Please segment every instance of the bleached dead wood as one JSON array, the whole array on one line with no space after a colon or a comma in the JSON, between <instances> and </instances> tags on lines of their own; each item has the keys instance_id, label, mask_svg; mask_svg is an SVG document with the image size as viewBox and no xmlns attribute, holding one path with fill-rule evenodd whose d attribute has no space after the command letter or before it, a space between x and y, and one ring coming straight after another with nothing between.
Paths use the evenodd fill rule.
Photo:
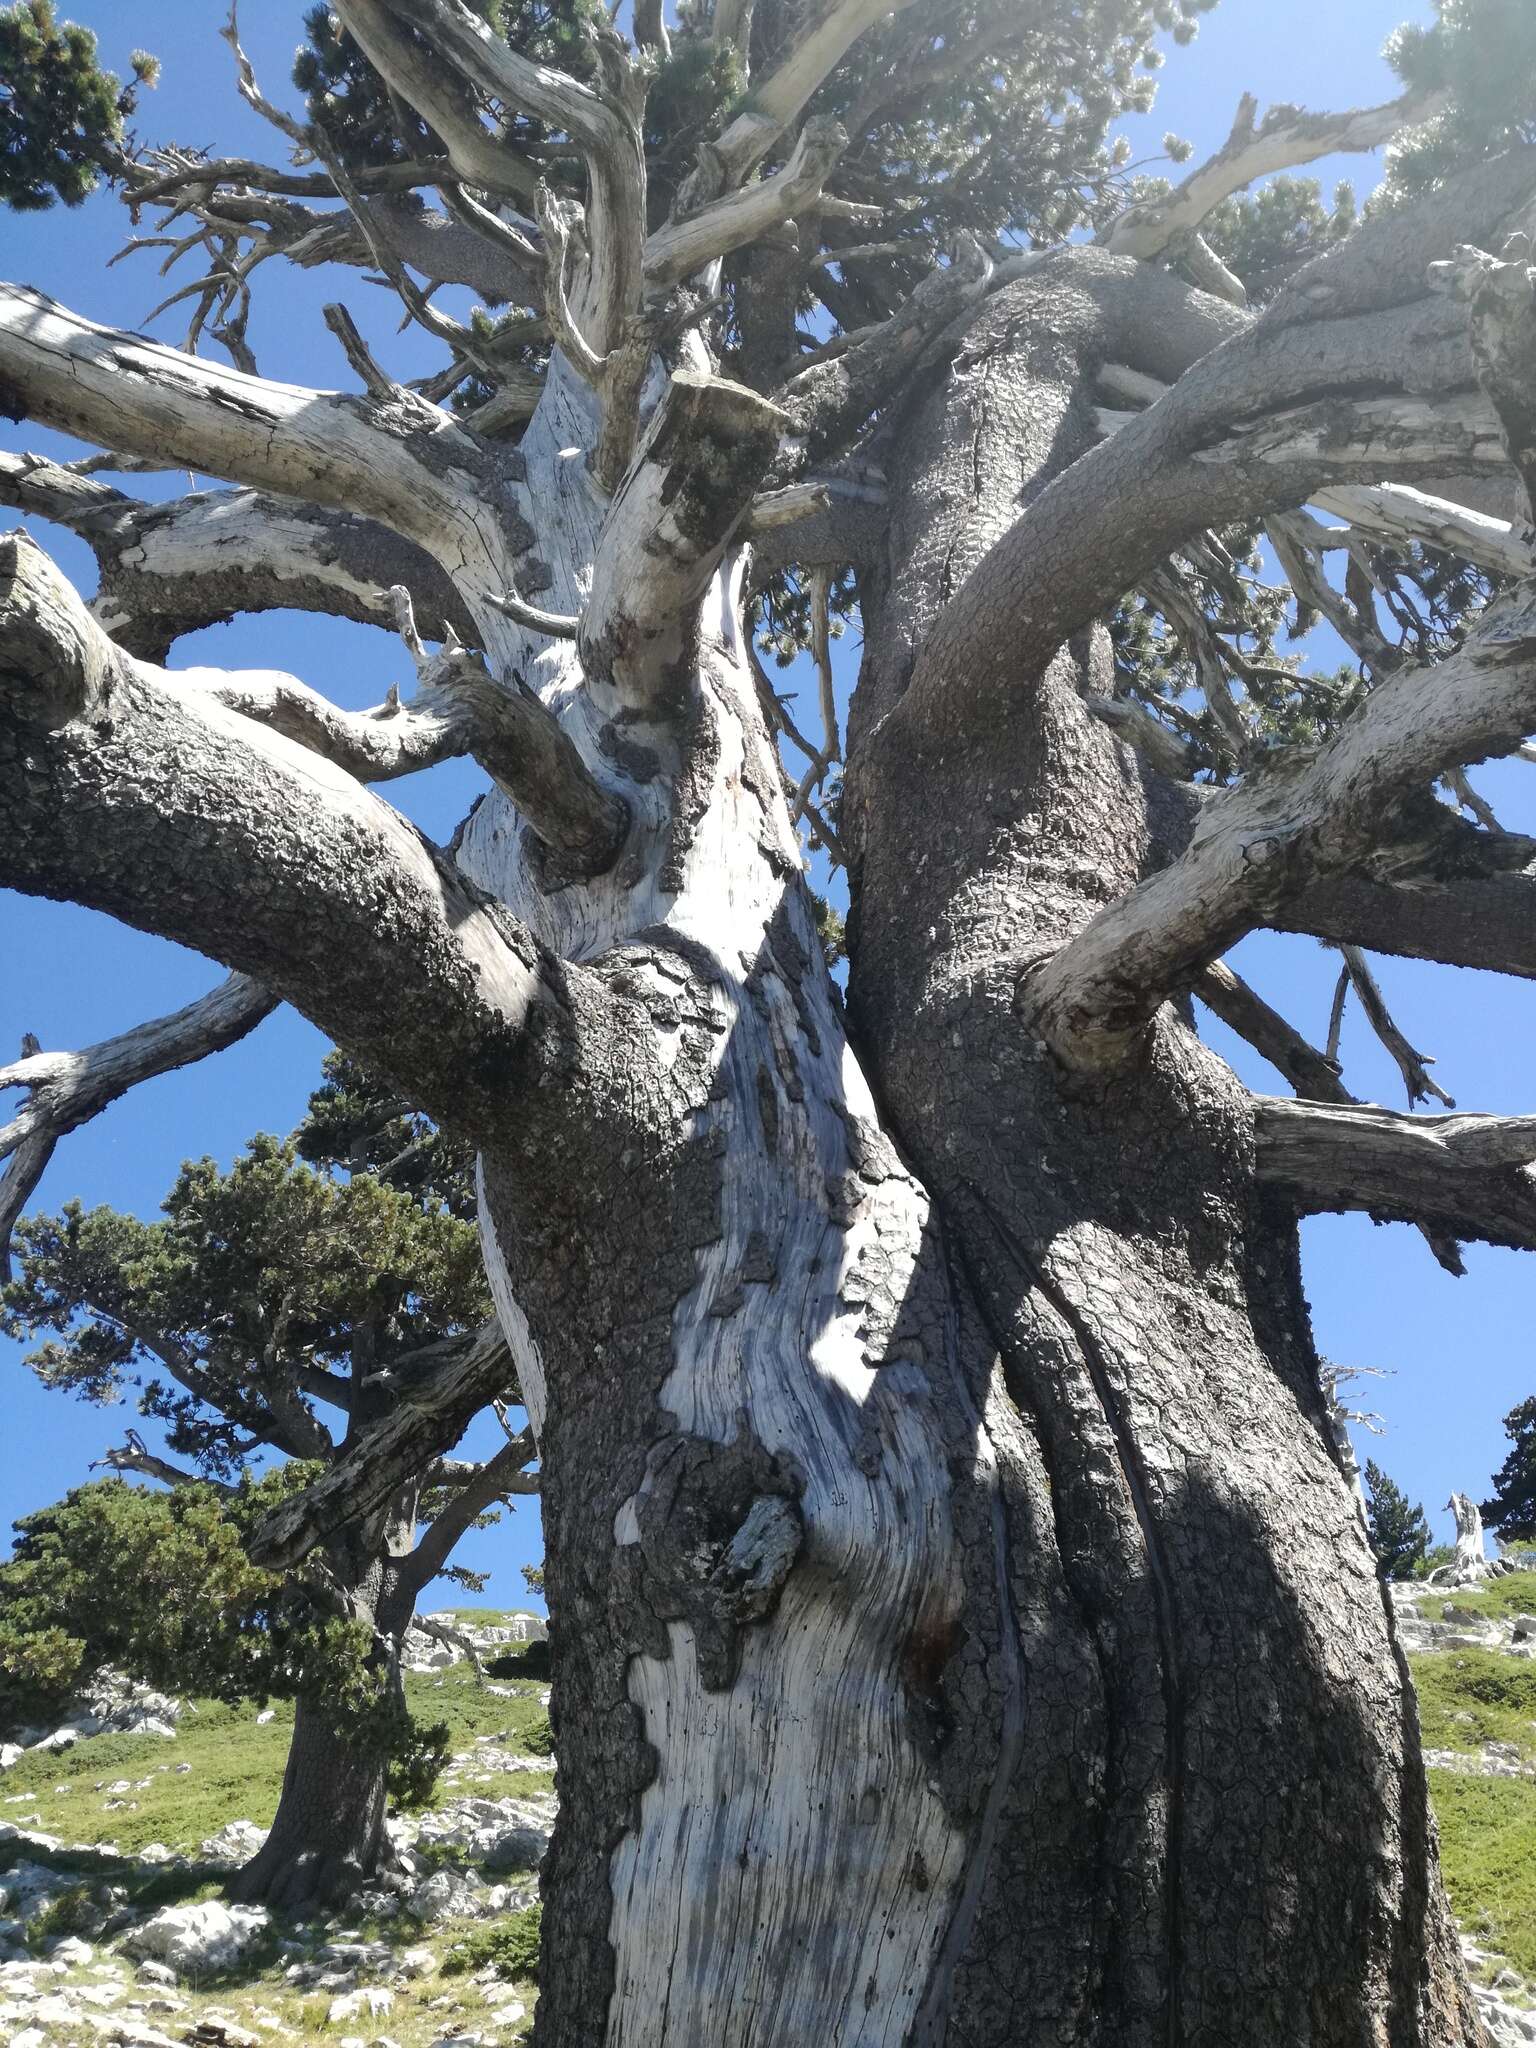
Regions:
<instances>
[{"instance_id":1,"label":"bleached dead wood","mask_svg":"<svg viewBox=\"0 0 1536 2048\"><path fill-rule=\"evenodd\" d=\"M265 491L199 491L168 502L146 503L40 456L0 454L0 502L31 516L57 521L86 541L96 556L101 584L91 609L109 633L136 655L162 660L175 637L236 614L274 609L314 610L379 626L389 625L388 585L406 583L430 637L442 640L450 627L471 638L474 623L447 574L422 550L377 523Z\"/></svg>"},{"instance_id":2,"label":"bleached dead wood","mask_svg":"<svg viewBox=\"0 0 1536 2048\"><path fill-rule=\"evenodd\" d=\"M1290 105L1274 105L1259 123L1257 98L1252 93L1243 95L1230 135L1220 150L1190 173L1165 199L1127 209L1098 237L1111 251L1149 260L1162 254L1179 236L1193 232L1221 201L1264 176L1303 165L1336 153L1374 151L1403 129L1432 115L1444 101L1428 95L1409 95L1375 108L1312 114Z\"/></svg>"},{"instance_id":3,"label":"bleached dead wood","mask_svg":"<svg viewBox=\"0 0 1536 2048\"><path fill-rule=\"evenodd\" d=\"M592 678L612 682L631 704L650 704L678 686L693 667L699 609L712 578L778 449L786 415L753 390L726 380L677 371L653 417L604 526L578 639L584 670Z\"/></svg>"},{"instance_id":4,"label":"bleached dead wood","mask_svg":"<svg viewBox=\"0 0 1536 2048\"><path fill-rule=\"evenodd\" d=\"M0 383L25 384L29 415L90 442L162 460L341 511L373 517L432 550L453 550L499 586L509 581L515 552L485 517L476 484L488 467L482 447L434 408L435 424L414 406L405 417L386 404L259 379L90 323L27 287L0 285Z\"/></svg>"},{"instance_id":5,"label":"bleached dead wood","mask_svg":"<svg viewBox=\"0 0 1536 2048\"><path fill-rule=\"evenodd\" d=\"M1325 487L1312 500L1318 508L1382 540L1403 544L1417 542L1461 557L1504 577L1522 578L1536 572L1536 540L1529 529L1405 485Z\"/></svg>"},{"instance_id":6,"label":"bleached dead wood","mask_svg":"<svg viewBox=\"0 0 1536 2048\"><path fill-rule=\"evenodd\" d=\"M678 281L704 268L708 263L754 241L770 229L801 212L818 193L848 142L845 130L831 117L814 117L806 123L785 165L770 176L730 192L697 211L670 221L652 233L646 244L644 264L647 281L656 285Z\"/></svg>"},{"instance_id":7,"label":"bleached dead wood","mask_svg":"<svg viewBox=\"0 0 1536 2048\"><path fill-rule=\"evenodd\" d=\"M710 197L744 181L803 108L854 42L868 29L888 15L904 12L914 0L909 0L825 0L818 0L805 14L791 47L773 70L754 85L746 105L719 137L704 146ZM733 10L724 33L732 40L745 36ZM750 9L741 10L749 23Z\"/></svg>"}]
</instances>

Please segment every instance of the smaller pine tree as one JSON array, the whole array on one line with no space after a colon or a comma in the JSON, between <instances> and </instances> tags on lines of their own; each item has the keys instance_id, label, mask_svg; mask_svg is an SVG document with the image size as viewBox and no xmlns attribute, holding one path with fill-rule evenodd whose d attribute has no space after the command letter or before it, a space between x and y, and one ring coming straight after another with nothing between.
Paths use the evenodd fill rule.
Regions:
<instances>
[{"instance_id":1,"label":"smaller pine tree","mask_svg":"<svg viewBox=\"0 0 1536 2048\"><path fill-rule=\"evenodd\" d=\"M1494 1494L1480 1506L1484 1521L1505 1543L1536 1538L1536 1396L1521 1403L1504 1418L1504 1429L1514 1445L1494 1479Z\"/></svg>"},{"instance_id":2,"label":"smaller pine tree","mask_svg":"<svg viewBox=\"0 0 1536 2048\"><path fill-rule=\"evenodd\" d=\"M116 75L100 68L95 35L77 24L57 21L52 0L20 0L0 12L0 200L23 212L46 209L57 197L72 207L90 195L102 170L113 172L121 162L125 119L134 112L138 88L156 83L158 62L143 50L131 53L133 82L124 87Z\"/></svg>"},{"instance_id":3,"label":"smaller pine tree","mask_svg":"<svg viewBox=\"0 0 1536 2048\"><path fill-rule=\"evenodd\" d=\"M1407 1496L1374 1461L1366 1461L1365 1476L1369 1499L1369 1534L1381 1577L1388 1580L1410 1579L1429 1549L1431 1533L1422 1505L1410 1505Z\"/></svg>"}]
</instances>

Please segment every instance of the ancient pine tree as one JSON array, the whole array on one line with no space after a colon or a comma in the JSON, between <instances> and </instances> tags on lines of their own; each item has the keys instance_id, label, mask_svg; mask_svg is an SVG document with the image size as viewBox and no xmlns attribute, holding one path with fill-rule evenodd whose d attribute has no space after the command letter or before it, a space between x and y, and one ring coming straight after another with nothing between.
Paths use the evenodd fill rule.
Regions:
<instances>
[{"instance_id":1,"label":"ancient pine tree","mask_svg":"<svg viewBox=\"0 0 1536 2048\"><path fill-rule=\"evenodd\" d=\"M296 1728L268 1842L234 1882L235 1894L293 1908L345 1899L391 1864L385 1817L390 1784L426 1793L442 1759L441 1732L418 1727L404 1704L400 1656L419 1601L467 1531L509 1498L537 1491L531 1432L515 1429L488 1460L407 1454L374 1505L342 1522L288 1572L241 1569L240 1535L299 1486L339 1467L386 1420L493 1371L512 1401L518 1391L486 1293L473 1222L473 1157L336 1054L291 1139L257 1137L227 1173L206 1158L183 1166L156 1222L72 1203L62 1215L25 1218L15 1230L16 1278L0 1295L0 1329L41 1340L27 1360L44 1384L101 1405L135 1392L139 1413L166 1430L167 1456L131 1427L100 1463L172 1489L173 1497L97 1482L22 1525L15 1569L0 1566L0 1699L9 1680L24 1693L53 1631L61 1631L84 1668L108 1662L152 1683L238 1697L253 1692L294 1697Z\"/></svg>"},{"instance_id":2,"label":"ancient pine tree","mask_svg":"<svg viewBox=\"0 0 1536 2048\"><path fill-rule=\"evenodd\" d=\"M1536 278L1530 110L1467 96L1529 89L1530 63L1467 55L1480 26L1529 35L1518 7L1447 0L1437 28L1399 46L1403 100L1334 116L1242 105L1227 146L1175 185L1128 187L1104 138L1157 28L1197 9L1117 0L736 0L633 7L629 40L580 8L338 0L313 23L302 113L233 49L240 91L282 132L271 162L127 149L110 118L65 135L199 268L185 349L109 330L17 283L0 291L3 408L110 452L108 464L7 460L6 498L91 540L102 586L88 608L23 530L0 570L0 882L90 906L199 949L312 1021L477 1150L481 1244L541 1456L562 1813L545 1873L544 2048L946 2044L948 2048L1453 2048L1480 2038L1439 1879L1411 1693L1355 1497L1339 1466L1298 1278L1297 1216L1346 1207L1412 1222L1452 1266L1460 1239L1536 1242L1536 1122L1376 1109L1221 959L1256 927L1321 936L1420 1093L1428 1077L1369 973L1368 950L1536 975L1534 847L1499 828L1463 772L1536 729ZM337 304L338 392L260 376L244 315L276 258L362 267L443 343L442 373L405 387ZM420 669L414 695L346 714L310 679L163 667L179 632L269 606L396 623ZM0 1078L35 1090L8 1133L19 1178L102 1094L228 1036L228 1005L75 1057L34 1053ZM293 1562L389 1491L388 1457L441 1445L490 1376L395 1416L259 1533L257 1558ZM763 628L824 658L829 612L854 591L865 645L846 733L830 715L789 782L776 743L791 724L755 658ZM1285 235L1232 203L1250 179L1411 130L1402 180L1364 225L1298 204ZM466 753L492 785L448 849L427 843L373 786ZM1336 624L1358 665L1326 682L1278 654L1253 539L1266 524L1298 610ZM797 825L847 864L847 1007L825 969ZM1254 1041L1296 1091L1257 1099L1199 1039L1193 995ZM228 486L146 506L98 474L142 461L205 472ZM468 284L490 310L461 322L436 303L435 285Z\"/></svg>"}]
</instances>

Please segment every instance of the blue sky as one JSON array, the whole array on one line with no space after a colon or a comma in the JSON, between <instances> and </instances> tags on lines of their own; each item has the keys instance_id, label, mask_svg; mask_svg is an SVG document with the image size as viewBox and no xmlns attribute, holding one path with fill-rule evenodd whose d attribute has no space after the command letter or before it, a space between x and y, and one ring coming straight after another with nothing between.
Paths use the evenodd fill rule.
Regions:
<instances>
[{"instance_id":1,"label":"blue sky","mask_svg":"<svg viewBox=\"0 0 1536 2048\"><path fill-rule=\"evenodd\" d=\"M1536 1260L1472 1246L1464 1281L1442 1274L1412 1230L1351 1218L1314 1220L1305 1227L1306 1276L1321 1350L1336 1362L1388 1369L1365 1393L1389 1427L1369 1448L1448 1531L1442 1505L1453 1487L1481 1495L1503 1454L1502 1414L1536 1389L1528 1334L1536 1321ZM52 1207L72 1196L152 1214L182 1158L209 1153L226 1162L255 1129L286 1130L299 1118L325 1046L318 1033L286 1009L218 1060L142 1088L61 1146L35 1204ZM1398 21L1430 17L1424 0L1223 0L1190 50L1170 49L1155 112L1128 125L1138 156L1153 153L1167 128L1190 138L1200 156L1221 143L1243 90L1319 108L1378 101L1395 90L1379 49ZM0 893L0 1047L9 1051L29 1029L48 1047L82 1045L191 999L218 978L210 963L88 912ZM1503 978L1385 960L1378 970L1401 1025L1438 1060L1437 1075L1465 1108L1530 1112L1536 990ZM273 135L235 98L217 0L141 0L126 31L120 0L73 0L59 11L97 29L105 59L125 69L130 42L158 52L165 72L138 119L143 135L272 158ZM102 196L72 215L0 216L0 275L36 284L93 318L133 328L163 293L149 255L105 269L125 233L121 206ZM340 622L282 614L213 629L179 644L174 661L288 668L349 706L376 702L390 683L410 681L402 648L390 635ZM342 296L392 369L407 376L433 365L432 344L400 335L383 293L351 275L284 270L258 296L250 337L265 373L329 387L351 381L319 316L327 297ZM35 1385L16 1346L0 1346L0 1527L78 1482L131 1416L80 1407ZM1256 935L1239 949L1234 963L1304 1030L1323 1035L1337 959L1310 941ZM518 1566L539 1557L537 1508L520 1504L507 1525L466 1539L460 1559L493 1574L487 1597L510 1605L525 1598ZM457 765L393 786L391 797L434 836L446 839L479 785L477 771ZM284 95L303 7L268 3L247 8L243 36L269 94ZM1345 1033L1346 1079L1356 1095L1402 1107L1399 1076L1352 1011ZM1506 763L1474 778L1509 828L1536 832L1536 768ZM1212 1037L1254 1087L1284 1092L1278 1078L1213 1024ZM41 532L86 591L95 573L87 550L67 535ZM78 453L46 430L0 424L0 446ZM1319 165L1324 180L1348 174L1367 192L1379 173L1374 158ZM858 655L852 635L836 652L845 688ZM178 340L179 309L150 331ZM133 480L175 495L185 478ZM471 1435L469 1449L493 1447L495 1426Z\"/></svg>"}]
</instances>

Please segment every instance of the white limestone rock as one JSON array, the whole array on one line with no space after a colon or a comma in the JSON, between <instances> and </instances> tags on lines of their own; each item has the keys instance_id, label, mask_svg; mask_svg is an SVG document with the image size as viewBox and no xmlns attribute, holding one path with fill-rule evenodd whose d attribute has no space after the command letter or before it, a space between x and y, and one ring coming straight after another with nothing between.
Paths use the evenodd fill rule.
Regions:
<instances>
[{"instance_id":1,"label":"white limestone rock","mask_svg":"<svg viewBox=\"0 0 1536 2048\"><path fill-rule=\"evenodd\" d=\"M200 1843L200 1856L205 1861L237 1867L251 1860L266 1843L268 1832L248 1819L241 1818L230 1821L213 1836Z\"/></svg>"},{"instance_id":2,"label":"white limestone rock","mask_svg":"<svg viewBox=\"0 0 1536 2048\"><path fill-rule=\"evenodd\" d=\"M127 1936L124 1945L131 1953L161 1961L180 1975L203 1975L231 1967L266 1933L270 1921L266 1909L208 1901L191 1905L165 1908Z\"/></svg>"}]
</instances>

